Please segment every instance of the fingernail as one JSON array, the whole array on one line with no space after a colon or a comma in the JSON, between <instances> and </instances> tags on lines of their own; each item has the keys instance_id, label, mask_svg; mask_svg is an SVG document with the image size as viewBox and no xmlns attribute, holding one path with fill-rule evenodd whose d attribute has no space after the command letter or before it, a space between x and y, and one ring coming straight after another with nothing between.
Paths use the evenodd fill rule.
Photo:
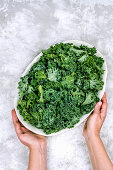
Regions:
<instances>
[{"instance_id":1,"label":"fingernail","mask_svg":"<svg viewBox=\"0 0 113 170\"><path fill-rule=\"evenodd\" d=\"M98 103L100 107L102 105L102 101L100 101Z\"/></svg>"}]
</instances>

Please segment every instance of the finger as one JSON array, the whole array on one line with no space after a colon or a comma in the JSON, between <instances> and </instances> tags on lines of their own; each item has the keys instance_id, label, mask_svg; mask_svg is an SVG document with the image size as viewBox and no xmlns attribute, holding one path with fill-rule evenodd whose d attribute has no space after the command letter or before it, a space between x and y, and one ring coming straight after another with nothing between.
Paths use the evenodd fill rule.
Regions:
<instances>
[{"instance_id":1,"label":"finger","mask_svg":"<svg viewBox=\"0 0 113 170\"><path fill-rule=\"evenodd\" d=\"M18 121L21 126L21 127L25 127L20 121L19 119Z\"/></svg>"},{"instance_id":2,"label":"finger","mask_svg":"<svg viewBox=\"0 0 113 170\"><path fill-rule=\"evenodd\" d=\"M84 128L82 129L87 129L87 119L84 125Z\"/></svg>"},{"instance_id":3,"label":"finger","mask_svg":"<svg viewBox=\"0 0 113 170\"><path fill-rule=\"evenodd\" d=\"M17 121L18 123L18 118L17 118L15 110L13 108L12 112L12 116L13 122L15 125Z\"/></svg>"},{"instance_id":4,"label":"finger","mask_svg":"<svg viewBox=\"0 0 113 170\"><path fill-rule=\"evenodd\" d=\"M102 105L102 101L100 101L95 105L94 110L94 114L99 114L100 112L101 107Z\"/></svg>"},{"instance_id":5,"label":"finger","mask_svg":"<svg viewBox=\"0 0 113 170\"><path fill-rule=\"evenodd\" d=\"M107 103L106 94L105 92L102 98L102 107L101 111L102 109L106 111L107 111Z\"/></svg>"},{"instance_id":6,"label":"finger","mask_svg":"<svg viewBox=\"0 0 113 170\"><path fill-rule=\"evenodd\" d=\"M21 126L21 130L24 132L28 132L30 130L28 129L18 120L18 121Z\"/></svg>"},{"instance_id":7,"label":"finger","mask_svg":"<svg viewBox=\"0 0 113 170\"><path fill-rule=\"evenodd\" d=\"M22 135L21 127L18 121L18 118L17 118L15 110L13 108L12 112L12 116L14 127L17 135L18 137L21 133Z\"/></svg>"},{"instance_id":8,"label":"finger","mask_svg":"<svg viewBox=\"0 0 113 170\"><path fill-rule=\"evenodd\" d=\"M21 127L22 132L25 133L29 131L27 128L23 127Z\"/></svg>"},{"instance_id":9,"label":"finger","mask_svg":"<svg viewBox=\"0 0 113 170\"><path fill-rule=\"evenodd\" d=\"M104 92L102 99L105 98L106 98L106 92Z\"/></svg>"},{"instance_id":10,"label":"finger","mask_svg":"<svg viewBox=\"0 0 113 170\"><path fill-rule=\"evenodd\" d=\"M105 92L102 98L102 102L101 115L102 120L104 120L106 116L107 110L107 103L106 94Z\"/></svg>"}]
</instances>

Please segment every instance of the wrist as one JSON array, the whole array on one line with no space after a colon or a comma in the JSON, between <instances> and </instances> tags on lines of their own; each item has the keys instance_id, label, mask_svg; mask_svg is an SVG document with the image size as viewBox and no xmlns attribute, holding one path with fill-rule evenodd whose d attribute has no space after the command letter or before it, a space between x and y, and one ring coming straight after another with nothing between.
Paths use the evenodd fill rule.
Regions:
<instances>
[{"instance_id":1,"label":"wrist","mask_svg":"<svg viewBox=\"0 0 113 170\"><path fill-rule=\"evenodd\" d=\"M29 170L33 169L31 170L35 169L42 170L46 170L47 168L47 162L46 164L47 160L47 154L46 153L42 153L39 149L40 148L34 147L30 147L29 150L29 166L28 170ZM38 161L38 165L37 163Z\"/></svg>"},{"instance_id":2,"label":"wrist","mask_svg":"<svg viewBox=\"0 0 113 170\"><path fill-rule=\"evenodd\" d=\"M100 138L100 134L98 133L90 133L89 135L88 133L85 137L85 141L88 142L92 141L93 139L93 141L98 138Z\"/></svg>"},{"instance_id":3,"label":"wrist","mask_svg":"<svg viewBox=\"0 0 113 170\"><path fill-rule=\"evenodd\" d=\"M40 149L36 148L30 148L29 151L30 155L36 155L34 156L39 157L45 159L47 155L47 154L46 150L45 152L42 152Z\"/></svg>"},{"instance_id":4,"label":"wrist","mask_svg":"<svg viewBox=\"0 0 113 170\"><path fill-rule=\"evenodd\" d=\"M31 145L29 146L29 150L35 151L33 150L39 150L39 144L34 144L36 145Z\"/></svg>"},{"instance_id":5,"label":"wrist","mask_svg":"<svg viewBox=\"0 0 113 170\"><path fill-rule=\"evenodd\" d=\"M29 148L30 152L32 152L39 153L44 155L45 153L45 156L47 152L47 148L46 143L43 143L39 144L31 145Z\"/></svg>"}]
</instances>

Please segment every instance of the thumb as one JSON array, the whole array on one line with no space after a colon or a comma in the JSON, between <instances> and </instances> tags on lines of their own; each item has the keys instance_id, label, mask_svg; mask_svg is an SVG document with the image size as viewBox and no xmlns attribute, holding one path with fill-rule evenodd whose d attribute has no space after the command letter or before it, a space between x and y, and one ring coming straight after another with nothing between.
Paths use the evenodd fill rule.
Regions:
<instances>
[{"instance_id":1,"label":"thumb","mask_svg":"<svg viewBox=\"0 0 113 170\"><path fill-rule=\"evenodd\" d=\"M98 114L100 111L100 109L102 105L102 101L100 101L95 105L94 110L94 114Z\"/></svg>"}]
</instances>

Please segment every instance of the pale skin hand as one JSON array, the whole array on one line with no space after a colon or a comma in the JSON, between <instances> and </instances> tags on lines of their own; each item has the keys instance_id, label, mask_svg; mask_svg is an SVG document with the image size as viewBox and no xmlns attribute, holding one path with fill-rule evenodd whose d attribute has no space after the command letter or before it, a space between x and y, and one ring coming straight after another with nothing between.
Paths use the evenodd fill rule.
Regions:
<instances>
[{"instance_id":1,"label":"pale skin hand","mask_svg":"<svg viewBox=\"0 0 113 170\"><path fill-rule=\"evenodd\" d=\"M98 102L95 106L94 111L88 118L86 122L83 130L83 134L85 138L87 138L93 135L99 136L101 128L105 119L107 110L107 104L106 95L104 92L104 95L101 101Z\"/></svg>"},{"instance_id":2,"label":"pale skin hand","mask_svg":"<svg viewBox=\"0 0 113 170\"><path fill-rule=\"evenodd\" d=\"M95 106L94 111L88 118L84 126L83 133L84 136L86 141L89 153L93 168L93 170L113 170L113 165L108 156L104 146L100 137L100 131L106 116L107 109L107 105L106 94L105 92L104 94L101 101L98 102Z\"/></svg>"},{"instance_id":3,"label":"pale skin hand","mask_svg":"<svg viewBox=\"0 0 113 170\"><path fill-rule=\"evenodd\" d=\"M21 142L22 143L28 147L30 151L29 159L29 163L28 170L46 170L47 168L47 155L46 138L44 136L40 135L38 135L30 131L21 124L18 119L16 115L16 114L15 110L12 110L12 117L15 130L18 137Z\"/></svg>"}]
</instances>

